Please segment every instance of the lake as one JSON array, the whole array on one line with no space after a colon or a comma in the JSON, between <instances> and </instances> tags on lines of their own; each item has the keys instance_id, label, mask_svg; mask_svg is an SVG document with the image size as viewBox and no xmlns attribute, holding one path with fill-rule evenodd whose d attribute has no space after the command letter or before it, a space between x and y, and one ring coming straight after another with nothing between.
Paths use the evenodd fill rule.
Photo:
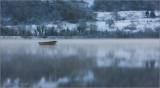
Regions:
<instances>
[{"instance_id":1,"label":"lake","mask_svg":"<svg viewBox=\"0 0 160 88\"><path fill-rule=\"evenodd\" d=\"M1 87L7 88L10 87L23 87L38 88L42 87L42 88L65 87L158 87L159 83L160 49L160 43L159 39L56 39L52 39L58 41L56 45L44 46L38 45L38 42L47 41L53 41L51 40L8 40L2 39L0 44L1 60Z\"/></svg>"}]
</instances>

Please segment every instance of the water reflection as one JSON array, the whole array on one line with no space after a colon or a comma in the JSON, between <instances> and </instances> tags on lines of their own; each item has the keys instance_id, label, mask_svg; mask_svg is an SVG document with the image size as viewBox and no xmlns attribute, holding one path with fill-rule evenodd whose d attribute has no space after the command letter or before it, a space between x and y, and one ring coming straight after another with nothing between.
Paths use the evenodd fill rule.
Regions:
<instances>
[{"instance_id":1,"label":"water reflection","mask_svg":"<svg viewBox=\"0 0 160 88\"><path fill-rule=\"evenodd\" d=\"M159 52L159 44L158 40L153 40L148 40L59 40L55 46L40 46L36 43L43 40L2 40L1 45L1 77L2 87L17 87L15 86L24 87L38 87L36 88L43 87L47 88L60 87L114 87L112 86L119 87L130 87L128 86L137 87L144 87L148 86L157 87L159 83L159 67L158 69L160 63L159 58L160 57Z\"/></svg>"}]
</instances>

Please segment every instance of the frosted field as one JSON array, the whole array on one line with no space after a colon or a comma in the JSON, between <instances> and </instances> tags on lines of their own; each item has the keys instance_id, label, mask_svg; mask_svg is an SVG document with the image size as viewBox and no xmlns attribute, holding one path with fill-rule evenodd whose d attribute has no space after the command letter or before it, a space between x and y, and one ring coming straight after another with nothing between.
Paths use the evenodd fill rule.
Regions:
<instances>
[{"instance_id":1,"label":"frosted field","mask_svg":"<svg viewBox=\"0 0 160 88\"><path fill-rule=\"evenodd\" d=\"M60 39L62 40L58 40L57 44L54 46L39 46L37 42L42 41L51 41L49 40L1 40L0 47L1 56L2 76L2 81L3 87L14 87L18 86L19 87L33 87L37 88L42 87L48 88L59 87L74 87L78 86L85 87L99 87L122 86L122 87L126 86L143 87L148 86L157 87L159 80L160 52L160 43L159 39L76 39L64 40Z\"/></svg>"}]
</instances>

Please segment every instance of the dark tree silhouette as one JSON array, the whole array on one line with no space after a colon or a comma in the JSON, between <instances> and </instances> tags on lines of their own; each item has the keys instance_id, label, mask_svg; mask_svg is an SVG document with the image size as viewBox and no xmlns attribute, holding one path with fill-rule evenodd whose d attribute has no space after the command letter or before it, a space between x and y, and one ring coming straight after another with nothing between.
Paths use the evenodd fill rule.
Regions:
<instances>
[{"instance_id":1,"label":"dark tree silhouette","mask_svg":"<svg viewBox=\"0 0 160 88\"><path fill-rule=\"evenodd\" d=\"M149 11L147 10L145 14L146 14L146 17L149 17Z\"/></svg>"},{"instance_id":2,"label":"dark tree silhouette","mask_svg":"<svg viewBox=\"0 0 160 88\"><path fill-rule=\"evenodd\" d=\"M155 12L152 10L150 14L150 17L153 18L155 17Z\"/></svg>"}]
</instances>

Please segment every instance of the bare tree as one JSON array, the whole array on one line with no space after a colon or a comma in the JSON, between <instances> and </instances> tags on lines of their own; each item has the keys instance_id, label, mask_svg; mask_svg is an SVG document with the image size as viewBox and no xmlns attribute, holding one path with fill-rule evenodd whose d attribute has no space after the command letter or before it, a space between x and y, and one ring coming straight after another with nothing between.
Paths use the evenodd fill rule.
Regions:
<instances>
[{"instance_id":1,"label":"bare tree","mask_svg":"<svg viewBox=\"0 0 160 88\"><path fill-rule=\"evenodd\" d=\"M39 36L43 37L48 36L46 34L47 30L45 25L41 25L43 26L37 26L37 29L36 29Z\"/></svg>"}]
</instances>

